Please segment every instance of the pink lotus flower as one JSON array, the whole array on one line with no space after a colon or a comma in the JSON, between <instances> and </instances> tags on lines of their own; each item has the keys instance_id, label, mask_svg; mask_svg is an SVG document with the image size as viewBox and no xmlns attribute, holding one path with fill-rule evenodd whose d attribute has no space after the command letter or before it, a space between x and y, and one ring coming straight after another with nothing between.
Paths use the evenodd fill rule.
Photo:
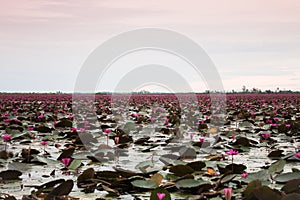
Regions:
<instances>
[{"instance_id":1,"label":"pink lotus flower","mask_svg":"<svg viewBox=\"0 0 300 200\"><path fill-rule=\"evenodd\" d=\"M132 114L133 117L138 117L140 115L137 113Z\"/></svg>"},{"instance_id":2,"label":"pink lotus flower","mask_svg":"<svg viewBox=\"0 0 300 200\"><path fill-rule=\"evenodd\" d=\"M157 118L151 117L150 120L152 122L154 122L156 119Z\"/></svg>"},{"instance_id":3,"label":"pink lotus flower","mask_svg":"<svg viewBox=\"0 0 300 200\"><path fill-rule=\"evenodd\" d=\"M43 119L45 117L43 115L39 115L38 118L39 119Z\"/></svg>"},{"instance_id":4,"label":"pink lotus flower","mask_svg":"<svg viewBox=\"0 0 300 200\"><path fill-rule=\"evenodd\" d=\"M117 136L114 138L115 144L118 144L119 142L119 137Z\"/></svg>"},{"instance_id":5,"label":"pink lotus flower","mask_svg":"<svg viewBox=\"0 0 300 200\"><path fill-rule=\"evenodd\" d=\"M271 124L272 127L274 127L278 126L278 124Z\"/></svg>"},{"instance_id":6,"label":"pink lotus flower","mask_svg":"<svg viewBox=\"0 0 300 200\"><path fill-rule=\"evenodd\" d=\"M112 131L110 129L106 129L105 128L104 133L108 134Z\"/></svg>"},{"instance_id":7,"label":"pink lotus flower","mask_svg":"<svg viewBox=\"0 0 300 200\"><path fill-rule=\"evenodd\" d=\"M295 152L295 156L299 159L300 159L300 152L296 153Z\"/></svg>"},{"instance_id":8,"label":"pink lotus flower","mask_svg":"<svg viewBox=\"0 0 300 200\"><path fill-rule=\"evenodd\" d=\"M225 200L231 200L232 194L232 188L224 188L224 190Z\"/></svg>"},{"instance_id":9,"label":"pink lotus flower","mask_svg":"<svg viewBox=\"0 0 300 200\"><path fill-rule=\"evenodd\" d=\"M61 160L62 162L65 166L66 167L70 164L71 160L71 158L62 158Z\"/></svg>"},{"instance_id":10,"label":"pink lotus flower","mask_svg":"<svg viewBox=\"0 0 300 200\"><path fill-rule=\"evenodd\" d=\"M29 132L30 131L33 131L35 129L32 127L28 127Z\"/></svg>"},{"instance_id":11,"label":"pink lotus flower","mask_svg":"<svg viewBox=\"0 0 300 200\"><path fill-rule=\"evenodd\" d=\"M228 155L237 155L239 152L235 150L231 149L231 150L225 153Z\"/></svg>"},{"instance_id":12,"label":"pink lotus flower","mask_svg":"<svg viewBox=\"0 0 300 200\"><path fill-rule=\"evenodd\" d=\"M159 200L163 200L165 196L165 193L157 193L157 196Z\"/></svg>"},{"instance_id":13,"label":"pink lotus flower","mask_svg":"<svg viewBox=\"0 0 300 200\"><path fill-rule=\"evenodd\" d=\"M7 142L7 141L11 140L11 136L7 134L3 134L5 135L2 135L2 139Z\"/></svg>"},{"instance_id":14,"label":"pink lotus flower","mask_svg":"<svg viewBox=\"0 0 300 200\"><path fill-rule=\"evenodd\" d=\"M2 138L5 142L5 152L7 149L7 143L11 138L11 136L7 134L3 134L5 135L2 135Z\"/></svg>"},{"instance_id":15,"label":"pink lotus flower","mask_svg":"<svg viewBox=\"0 0 300 200\"><path fill-rule=\"evenodd\" d=\"M40 144L44 146L48 145L48 141L41 141Z\"/></svg>"},{"instance_id":16,"label":"pink lotus flower","mask_svg":"<svg viewBox=\"0 0 300 200\"><path fill-rule=\"evenodd\" d=\"M291 124L286 124L286 127L289 128L291 127Z\"/></svg>"},{"instance_id":17,"label":"pink lotus flower","mask_svg":"<svg viewBox=\"0 0 300 200\"><path fill-rule=\"evenodd\" d=\"M11 121L11 119L4 119L3 122L6 123L10 123Z\"/></svg>"},{"instance_id":18,"label":"pink lotus flower","mask_svg":"<svg viewBox=\"0 0 300 200\"><path fill-rule=\"evenodd\" d=\"M240 175L244 178L247 178L248 177L248 173L246 172L245 172Z\"/></svg>"},{"instance_id":19,"label":"pink lotus flower","mask_svg":"<svg viewBox=\"0 0 300 200\"><path fill-rule=\"evenodd\" d=\"M270 133L265 133L260 135L265 139L269 138L271 135Z\"/></svg>"},{"instance_id":20,"label":"pink lotus flower","mask_svg":"<svg viewBox=\"0 0 300 200\"><path fill-rule=\"evenodd\" d=\"M77 128L73 127L72 126L71 131L77 131Z\"/></svg>"},{"instance_id":21,"label":"pink lotus flower","mask_svg":"<svg viewBox=\"0 0 300 200\"><path fill-rule=\"evenodd\" d=\"M201 144L202 143L204 142L204 138L200 138L199 140Z\"/></svg>"},{"instance_id":22,"label":"pink lotus flower","mask_svg":"<svg viewBox=\"0 0 300 200\"><path fill-rule=\"evenodd\" d=\"M268 119L267 118L266 123L271 124L273 121L270 119Z\"/></svg>"},{"instance_id":23,"label":"pink lotus flower","mask_svg":"<svg viewBox=\"0 0 300 200\"><path fill-rule=\"evenodd\" d=\"M0 115L3 117L6 117L10 115L7 113L5 113Z\"/></svg>"}]
</instances>

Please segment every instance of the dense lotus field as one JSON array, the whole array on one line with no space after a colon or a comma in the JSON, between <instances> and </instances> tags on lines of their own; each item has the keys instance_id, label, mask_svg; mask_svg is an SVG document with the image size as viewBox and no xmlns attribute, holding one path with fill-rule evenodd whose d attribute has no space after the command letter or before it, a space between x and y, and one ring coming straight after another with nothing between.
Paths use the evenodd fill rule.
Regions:
<instances>
[{"instance_id":1,"label":"dense lotus field","mask_svg":"<svg viewBox=\"0 0 300 200\"><path fill-rule=\"evenodd\" d=\"M300 94L231 94L223 96L203 94L153 95L97 95L92 100L84 95L78 95L73 100L72 95L60 94L0 94L0 199L12 200L17 199L31 200L38 199L141 199L161 200L176 199L196 199L295 200L300 198Z\"/></svg>"}]
</instances>

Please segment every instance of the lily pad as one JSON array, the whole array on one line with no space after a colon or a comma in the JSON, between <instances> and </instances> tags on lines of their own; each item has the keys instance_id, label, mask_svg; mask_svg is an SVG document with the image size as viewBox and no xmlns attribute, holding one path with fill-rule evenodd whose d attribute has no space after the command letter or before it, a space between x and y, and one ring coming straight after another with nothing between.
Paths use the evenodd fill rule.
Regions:
<instances>
[{"instance_id":1,"label":"lily pad","mask_svg":"<svg viewBox=\"0 0 300 200\"><path fill-rule=\"evenodd\" d=\"M186 165L175 165L177 166L172 166L169 170L169 171L177 176L182 176L193 173L195 171L192 168Z\"/></svg>"},{"instance_id":2,"label":"lily pad","mask_svg":"<svg viewBox=\"0 0 300 200\"><path fill-rule=\"evenodd\" d=\"M153 189L157 188L157 184L154 182L150 180L135 180L130 183L135 187L147 189Z\"/></svg>"},{"instance_id":3,"label":"lily pad","mask_svg":"<svg viewBox=\"0 0 300 200\"><path fill-rule=\"evenodd\" d=\"M206 183L207 182L202 182L192 179L185 179L181 180L175 183L175 186L179 189L190 189L199 187L201 185Z\"/></svg>"},{"instance_id":4,"label":"lily pad","mask_svg":"<svg viewBox=\"0 0 300 200\"><path fill-rule=\"evenodd\" d=\"M300 195L300 179L294 179L289 181L280 189L286 193L284 194L294 193L292 192L299 193Z\"/></svg>"},{"instance_id":5,"label":"lily pad","mask_svg":"<svg viewBox=\"0 0 300 200\"><path fill-rule=\"evenodd\" d=\"M270 174L271 173L277 173L282 171L286 163L286 161L281 159L279 160L274 163L272 163L268 170Z\"/></svg>"},{"instance_id":6,"label":"lily pad","mask_svg":"<svg viewBox=\"0 0 300 200\"><path fill-rule=\"evenodd\" d=\"M72 190L74 185L73 180L68 180L62 183L51 191L47 196L45 199L45 200L49 200L56 199L56 197L62 196L64 195L68 195Z\"/></svg>"},{"instance_id":7,"label":"lily pad","mask_svg":"<svg viewBox=\"0 0 300 200\"><path fill-rule=\"evenodd\" d=\"M0 172L0 179L3 180L20 180L19 176L23 175L22 174L22 172L17 170L8 170Z\"/></svg>"},{"instance_id":8,"label":"lily pad","mask_svg":"<svg viewBox=\"0 0 300 200\"><path fill-rule=\"evenodd\" d=\"M290 173L285 173L278 175L275 177L275 181L279 183L285 183L291 180L295 179L299 179L300 177L300 172L288 172Z\"/></svg>"}]
</instances>

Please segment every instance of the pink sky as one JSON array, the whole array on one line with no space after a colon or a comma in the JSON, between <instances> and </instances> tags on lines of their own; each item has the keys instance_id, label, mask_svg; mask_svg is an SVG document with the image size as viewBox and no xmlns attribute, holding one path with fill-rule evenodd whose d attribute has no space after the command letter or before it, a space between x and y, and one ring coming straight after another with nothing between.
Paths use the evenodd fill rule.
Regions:
<instances>
[{"instance_id":1,"label":"pink sky","mask_svg":"<svg viewBox=\"0 0 300 200\"><path fill-rule=\"evenodd\" d=\"M159 1L124 0L120 1L98 0L87 1L79 0L14 0L8 1L0 0L0 63L3 76L0 81L0 91L72 91L76 78L81 66L89 54L104 41L119 33L142 27L154 27L170 29L181 33L189 37L202 46L214 62L221 76L226 90L239 89L245 84L248 88L257 87L263 89L274 89L278 87L287 89L300 90L300 1L259 0L245 1L238 0L184 1L169 0Z\"/></svg>"}]
</instances>

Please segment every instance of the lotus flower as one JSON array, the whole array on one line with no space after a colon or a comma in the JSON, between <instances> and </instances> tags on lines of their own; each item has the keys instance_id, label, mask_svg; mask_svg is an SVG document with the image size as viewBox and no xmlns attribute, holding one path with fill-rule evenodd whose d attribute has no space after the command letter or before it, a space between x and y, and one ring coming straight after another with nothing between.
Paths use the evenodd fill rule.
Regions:
<instances>
[{"instance_id":1,"label":"lotus flower","mask_svg":"<svg viewBox=\"0 0 300 200\"><path fill-rule=\"evenodd\" d=\"M235 150L231 149L231 150L225 153L228 155L237 155L239 152Z\"/></svg>"},{"instance_id":2,"label":"lotus flower","mask_svg":"<svg viewBox=\"0 0 300 200\"><path fill-rule=\"evenodd\" d=\"M225 200L231 200L232 194L232 188L224 188L224 190Z\"/></svg>"},{"instance_id":3,"label":"lotus flower","mask_svg":"<svg viewBox=\"0 0 300 200\"><path fill-rule=\"evenodd\" d=\"M163 200L165 196L165 193L157 193L157 196L159 200Z\"/></svg>"},{"instance_id":4,"label":"lotus flower","mask_svg":"<svg viewBox=\"0 0 300 200\"><path fill-rule=\"evenodd\" d=\"M270 133L265 133L260 135L265 139L269 138L271 135Z\"/></svg>"},{"instance_id":5,"label":"lotus flower","mask_svg":"<svg viewBox=\"0 0 300 200\"><path fill-rule=\"evenodd\" d=\"M245 172L240 175L244 178L247 178L248 177L248 173L246 172Z\"/></svg>"},{"instance_id":6,"label":"lotus flower","mask_svg":"<svg viewBox=\"0 0 300 200\"><path fill-rule=\"evenodd\" d=\"M300 152L296 153L295 152L295 156L299 159L300 159Z\"/></svg>"},{"instance_id":7,"label":"lotus flower","mask_svg":"<svg viewBox=\"0 0 300 200\"><path fill-rule=\"evenodd\" d=\"M40 144L44 146L48 145L48 141L44 141L40 142Z\"/></svg>"},{"instance_id":8,"label":"lotus flower","mask_svg":"<svg viewBox=\"0 0 300 200\"><path fill-rule=\"evenodd\" d=\"M11 136L9 134L5 134L1 136L3 137L2 138L5 142L5 152L7 149L7 143L10 139L11 141Z\"/></svg>"},{"instance_id":9,"label":"lotus flower","mask_svg":"<svg viewBox=\"0 0 300 200\"><path fill-rule=\"evenodd\" d=\"M109 129L105 129L104 132L105 133L107 134L107 147L108 145L109 133L112 131Z\"/></svg>"},{"instance_id":10,"label":"lotus flower","mask_svg":"<svg viewBox=\"0 0 300 200\"><path fill-rule=\"evenodd\" d=\"M200 138L199 140L201 144L202 143L204 142L204 138Z\"/></svg>"},{"instance_id":11,"label":"lotus flower","mask_svg":"<svg viewBox=\"0 0 300 200\"><path fill-rule=\"evenodd\" d=\"M43 115L39 115L38 118L39 119L43 119L45 117Z\"/></svg>"},{"instance_id":12,"label":"lotus flower","mask_svg":"<svg viewBox=\"0 0 300 200\"><path fill-rule=\"evenodd\" d=\"M70 164L71 160L71 158L62 158L61 160L62 162L65 166L66 167Z\"/></svg>"},{"instance_id":13,"label":"lotus flower","mask_svg":"<svg viewBox=\"0 0 300 200\"><path fill-rule=\"evenodd\" d=\"M105 129L104 132L105 133L109 134L111 131L110 129Z\"/></svg>"},{"instance_id":14,"label":"lotus flower","mask_svg":"<svg viewBox=\"0 0 300 200\"><path fill-rule=\"evenodd\" d=\"M227 155L231 155L232 157L231 161L232 169L232 173L234 171L233 167L233 163L234 159L233 156L238 154L239 152L235 150L231 149L230 151L226 152Z\"/></svg>"},{"instance_id":15,"label":"lotus flower","mask_svg":"<svg viewBox=\"0 0 300 200\"><path fill-rule=\"evenodd\" d=\"M115 144L118 144L119 142L119 137L117 136L114 138Z\"/></svg>"},{"instance_id":16,"label":"lotus flower","mask_svg":"<svg viewBox=\"0 0 300 200\"><path fill-rule=\"evenodd\" d=\"M2 135L2 139L7 142L7 141L11 140L11 136L7 134L3 134L5 135Z\"/></svg>"}]
</instances>

